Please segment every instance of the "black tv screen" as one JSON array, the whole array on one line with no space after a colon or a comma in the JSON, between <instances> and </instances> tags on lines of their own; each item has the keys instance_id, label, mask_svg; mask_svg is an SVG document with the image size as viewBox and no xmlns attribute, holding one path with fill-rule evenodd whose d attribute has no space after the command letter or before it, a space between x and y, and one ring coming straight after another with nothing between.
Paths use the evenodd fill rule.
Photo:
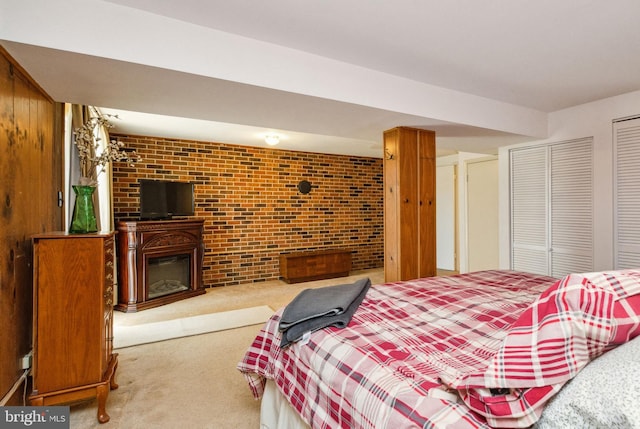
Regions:
<instances>
[{"instance_id":1,"label":"black tv screen","mask_svg":"<svg viewBox=\"0 0 640 429\"><path fill-rule=\"evenodd\" d=\"M193 191L194 187L192 183L162 180L156 180L140 179L140 217L143 219L169 219L175 216L190 216L194 215L194 195Z\"/></svg>"}]
</instances>

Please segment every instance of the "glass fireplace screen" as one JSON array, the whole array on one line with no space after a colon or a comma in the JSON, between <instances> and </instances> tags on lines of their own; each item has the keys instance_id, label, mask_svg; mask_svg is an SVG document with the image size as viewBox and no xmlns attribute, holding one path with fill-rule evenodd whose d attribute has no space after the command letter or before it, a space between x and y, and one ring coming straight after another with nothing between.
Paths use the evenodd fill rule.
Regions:
<instances>
[{"instance_id":1,"label":"glass fireplace screen","mask_svg":"<svg viewBox=\"0 0 640 429\"><path fill-rule=\"evenodd\" d=\"M186 254L161 257L149 258L147 274L148 276L147 299L151 299L183 291L189 289L191 284L190 271L190 259L191 255Z\"/></svg>"}]
</instances>

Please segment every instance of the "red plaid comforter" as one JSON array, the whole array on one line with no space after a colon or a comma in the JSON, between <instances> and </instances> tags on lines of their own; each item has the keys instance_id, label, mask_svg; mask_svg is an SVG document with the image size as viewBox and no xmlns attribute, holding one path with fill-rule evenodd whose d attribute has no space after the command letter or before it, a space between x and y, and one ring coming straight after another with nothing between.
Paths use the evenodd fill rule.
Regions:
<instances>
[{"instance_id":1,"label":"red plaid comforter","mask_svg":"<svg viewBox=\"0 0 640 429\"><path fill-rule=\"evenodd\" d=\"M346 329L330 328L313 333L309 342L280 350L278 326L281 309L266 323L238 366L245 375L256 399L262 395L265 379L272 379L293 407L313 428L402 428L415 427L462 428L525 427L536 421L545 402L590 360L617 344L628 340L637 334L640 318L640 272L597 273L566 278L561 281L548 277L510 271L486 271L455 276L431 278L373 286Z\"/></svg>"}]
</instances>

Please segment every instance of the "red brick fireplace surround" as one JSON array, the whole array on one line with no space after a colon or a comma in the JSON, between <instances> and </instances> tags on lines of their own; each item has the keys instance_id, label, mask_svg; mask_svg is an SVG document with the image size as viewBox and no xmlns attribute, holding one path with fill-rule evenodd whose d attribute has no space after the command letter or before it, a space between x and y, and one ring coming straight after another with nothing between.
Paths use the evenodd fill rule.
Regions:
<instances>
[{"instance_id":1,"label":"red brick fireplace surround","mask_svg":"<svg viewBox=\"0 0 640 429\"><path fill-rule=\"evenodd\" d=\"M352 250L353 270L383 267L383 159L332 155L240 146L228 144L112 134L111 138L119 139L128 148L135 149L144 160L135 167L114 163L114 208L116 220L139 219L139 178L158 179L194 182L195 186L195 217L204 219L204 246L203 278L205 287L222 286L279 279L279 254L287 252L336 248ZM304 179L313 185L309 194L302 194L296 186Z\"/></svg>"}]
</instances>

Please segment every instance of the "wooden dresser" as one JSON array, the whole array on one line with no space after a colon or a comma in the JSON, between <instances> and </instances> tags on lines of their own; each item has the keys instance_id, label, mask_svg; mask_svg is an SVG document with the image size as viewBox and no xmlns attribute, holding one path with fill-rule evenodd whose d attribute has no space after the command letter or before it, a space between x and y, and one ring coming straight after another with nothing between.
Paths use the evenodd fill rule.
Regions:
<instances>
[{"instance_id":1,"label":"wooden dresser","mask_svg":"<svg viewBox=\"0 0 640 429\"><path fill-rule=\"evenodd\" d=\"M39 406L71 403L94 398L98 400L97 418L102 424L110 418L105 409L109 391L118 387L114 380L117 366L117 354L112 353L113 327L113 295L115 279L114 270L114 234L68 234L64 232L54 232L33 236L34 283L33 322L33 389L29 398L30 405Z\"/></svg>"}]
</instances>

